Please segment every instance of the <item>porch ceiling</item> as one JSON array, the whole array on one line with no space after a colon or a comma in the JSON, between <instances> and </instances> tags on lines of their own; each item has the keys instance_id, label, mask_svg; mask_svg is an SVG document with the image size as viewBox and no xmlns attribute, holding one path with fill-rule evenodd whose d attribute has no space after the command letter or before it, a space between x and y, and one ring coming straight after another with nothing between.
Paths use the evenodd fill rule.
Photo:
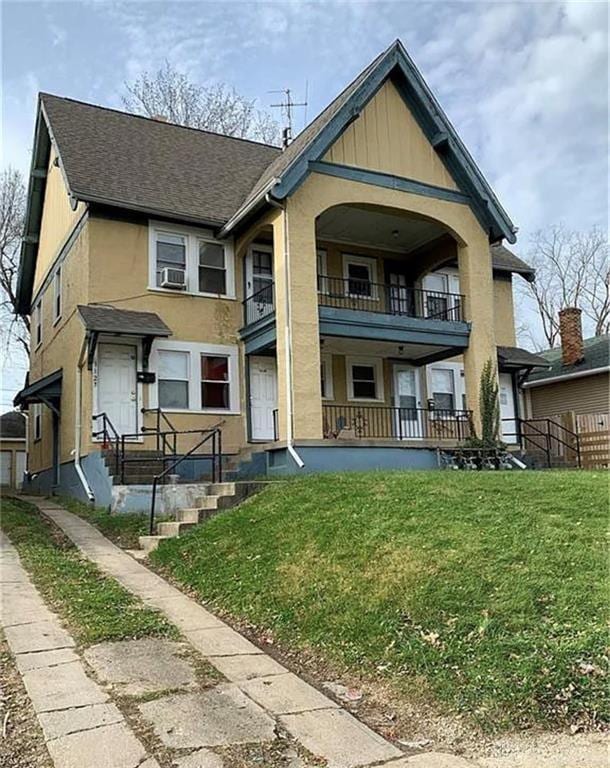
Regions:
<instances>
[{"instance_id":1,"label":"porch ceiling","mask_svg":"<svg viewBox=\"0 0 610 768\"><path fill-rule=\"evenodd\" d=\"M319 239L324 240L349 242L391 251L410 252L446 234L445 230L437 223L404 215L378 211L362 206L339 206L324 212L319 218L317 224L317 235Z\"/></svg>"},{"instance_id":2,"label":"porch ceiling","mask_svg":"<svg viewBox=\"0 0 610 768\"><path fill-rule=\"evenodd\" d=\"M404 359L405 363L415 363L420 364L432 358L437 359L444 359L457 354L455 349L449 349L444 346L428 344L401 344L390 342L332 337L321 337L322 343L321 354L329 354L391 358L397 360Z\"/></svg>"}]
</instances>

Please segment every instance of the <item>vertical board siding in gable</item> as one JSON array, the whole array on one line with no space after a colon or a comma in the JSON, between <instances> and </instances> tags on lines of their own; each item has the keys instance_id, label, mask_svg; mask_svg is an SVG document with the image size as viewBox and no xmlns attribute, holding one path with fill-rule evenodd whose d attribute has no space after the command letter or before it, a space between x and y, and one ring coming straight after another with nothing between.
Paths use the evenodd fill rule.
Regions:
<instances>
[{"instance_id":1,"label":"vertical board siding in gable","mask_svg":"<svg viewBox=\"0 0 610 768\"><path fill-rule=\"evenodd\" d=\"M457 186L434 149L427 139L393 84L387 81L364 109L359 118L355 120L331 147L323 158L324 161L384 172L455 190Z\"/></svg>"}]
</instances>

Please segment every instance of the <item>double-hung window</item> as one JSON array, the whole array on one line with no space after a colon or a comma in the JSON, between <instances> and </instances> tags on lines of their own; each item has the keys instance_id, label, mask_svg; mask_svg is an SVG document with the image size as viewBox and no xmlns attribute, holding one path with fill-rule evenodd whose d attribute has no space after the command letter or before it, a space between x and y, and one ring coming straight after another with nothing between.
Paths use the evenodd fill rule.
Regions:
<instances>
[{"instance_id":1,"label":"double-hung window","mask_svg":"<svg viewBox=\"0 0 610 768\"><path fill-rule=\"evenodd\" d=\"M62 268L58 267L55 273L53 282L54 286L54 301L53 316L54 322L58 321L61 317L62 311Z\"/></svg>"},{"instance_id":2,"label":"double-hung window","mask_svg":"<svg viewBox=\"0 0 610 768\"><path fill-rule=\"evenodd\" d=\"M41 440L42 434L42 405L38 403L33 404L32 418L33 440L37 441Z\"/></svg>"},{"instance_id":3,"label":"double-hung window","mask_svg":"<svg viewBox=\"0 0 610 768\"><path fill-rule=\"evenodd\" d=\"M151 405L170 411L219 412L239 413L239 397L238 354L237 346L216 345L188 342L159 340L155 343L151 357L151 364L156 373L157 384L155 401L155 392L151 393Z\"/></svg>"},{"instance_id":4,"label":"double-hung window","mask_svg":"<svg viewBox=\"0 0 610 768\"><path fill-rule=\"evenodd\" d=\"M150 257L150 271L149 284L151 288L172 291L180 291L190 294L234 298L234 272L232 243L228 241L219 241L205 230L199 230L183 227L151 223L149 243Z\"/></svg>"},{"instance_id":5,"label":"double-hung window","mask_svg":"<svg viewBox=\"0 0 610 768\"><path fill-rule=\"evenodd\" d=\"M190 363L188 351L159 350L158 355L157 373L158 379L158 404L160 408L185 410L189 409L189 385L190 377L189 373Z\"/></svg>"},{"instance_id":6,"label":"double-hung window","mask_svg":"<svg viewBox=\"0 0 610 768\"><path fill-rule=\"evenodd\" d=\"M42 342L42 300L39 300L34 308L33 313L33 330L34 344L36 349Z\"/></svg>"},{"instance_id":7,"label":"double-hung window","mask_svg":"<svg viewBox=\"0 0 610 768\"><path fill-rule=\"evenodd\" d=\"M449 368L433 367L431 370L431 384L432 388L431 393L435 410L454 410L456 401L455 394L455 387L454 370Z\"/></svg>"},{"instance_id":8,"label":"double-hung window","mask_svg":"<svg viewBox=\"0 0 610 768\"><path fill-rule=\"evenodd\" d=\"M348 395L348 400L378 401L383 400L383 386L381 366L381 361L374 359L347 358L347 373Z\"/></svg>"},{"instance_id":9,"label":"double-hung window","mask_svg":"<svg viewBox=\"0 0 610 768\"><path fill-rule=\"evenodd\" d=\"M228 356L201 354L201 402L203 410L208 409L228 410L230 406L230 369Z\"/></svg>"}]
</instances>

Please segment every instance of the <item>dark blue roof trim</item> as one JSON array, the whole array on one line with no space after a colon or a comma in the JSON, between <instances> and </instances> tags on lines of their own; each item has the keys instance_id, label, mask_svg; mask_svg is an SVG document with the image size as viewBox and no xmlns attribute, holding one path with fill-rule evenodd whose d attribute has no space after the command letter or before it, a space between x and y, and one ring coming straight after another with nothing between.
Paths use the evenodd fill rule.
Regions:
<instances>
[{"instance_id":1,"label":"dark blue roof trim","mask_svg":"<svg viewBox=\"0 0 610 768\"><path fill-rule=\"evenodd\" d=\"M293 193L305 179L311 170L310 163L319 161L334 142L359 115L366 105L387 79L391 79L427 137L434 147L458 185L470 199L471 206L492 242L505 238L512 244L516 241L515 228L479 169L400 41L396 41L337 113L294 161L283 174L280 183L273 189L273 196L282 199Z\"/></svg>"},{"instance_id":2,"label":"dark blue roof trim","mask_svg":"<svg viewBox=\"0 0 610 768\"><path fill-rule=\"evenodd\" d=\"M469 196L461 192L394 175L338 164L321 161L310 161L309 170L315 172L368 184L417 194L434 198L468 205L472 202Z\"/></svg>"}]
</instances>

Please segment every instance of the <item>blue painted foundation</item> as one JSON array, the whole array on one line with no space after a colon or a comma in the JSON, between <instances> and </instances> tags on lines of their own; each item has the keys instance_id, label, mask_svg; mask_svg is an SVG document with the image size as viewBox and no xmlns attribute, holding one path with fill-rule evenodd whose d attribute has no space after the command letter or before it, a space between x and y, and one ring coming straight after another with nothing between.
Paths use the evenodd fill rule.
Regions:
<instances>
[{"instance_id":1,"label":"blue painted foundation","mask_svg":"<svg viewBox=\"0 0 610 768\"><path fill-rule=\"evenodd\" d=\"M430 469L438 468L436 450L427 448L410 448L375 446L364 446L360 447L333 445L325 446L301 446L296 445L295 449L306 465L300 469L286 448L267 451L267 473L269 477L285 476L303 473L380 470L385 469L391 470Z\"/></svg>"},{"instance_id":2,"label":"blue painted foundation","mask_svg":"<svg viewBox=\"0 0 610 768\"><path fill-rule=\"evenodd\" d=\"M71 496L87 503L88 499L76 471L74 462L67 462L60 465L60 483L54 487L52 469L43 470L24 483L23 491L40 494L49 495L54 492L59 495ZM112 480L105 465L100 453L95 452L81 458L81 465L88 482L95 496L95 505L99 507L110 507L112 500Z\"/></svg>"}]
</instances>

